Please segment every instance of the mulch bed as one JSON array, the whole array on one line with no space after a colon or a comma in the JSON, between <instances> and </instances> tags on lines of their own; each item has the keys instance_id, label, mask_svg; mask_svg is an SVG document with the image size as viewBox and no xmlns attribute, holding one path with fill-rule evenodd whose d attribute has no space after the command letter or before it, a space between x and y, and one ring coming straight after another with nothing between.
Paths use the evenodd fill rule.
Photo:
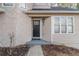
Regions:
<instances>
[{"instance_id":1,"label":"mulch bed","mask_svg":"<svg viewBox=\"0 0 79 59\"><path fill-rule=\"evenodd\" d=\"M45 56L79 56L79 50L74 48L64 46L60 45L42 45L43 52Z\"/></svg>"},{"instance_id":2,"label":"mulch bed","mask_svg":"<svg viewBox=\"0 0 79 59\"><path fill-rule=\"evenodd\" d=\"M30 48L26 45L19 45L21 46L12 47L14 48L6 47L0 47L0 56L24 56L26 53L27 55L27 53L29 49Z\"/></svg>"}]
</instances>

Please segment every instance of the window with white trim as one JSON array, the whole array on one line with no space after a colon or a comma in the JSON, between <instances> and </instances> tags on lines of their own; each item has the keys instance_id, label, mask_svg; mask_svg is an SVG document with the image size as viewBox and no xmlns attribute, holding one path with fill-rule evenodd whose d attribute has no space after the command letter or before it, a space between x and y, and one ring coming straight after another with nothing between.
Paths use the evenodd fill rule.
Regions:
<instances>
[{"instance_id":1,"label":"window with white trim","mask_svg":"<svg viewBox=\"0 0 79 59\"><path fill-rule=\"evenodd\" d=\"M73 33L73 21L74 17L72 16L55 16L54 19L54 33Z\"/></svg>"},{"instance_id":2,"label":"window with white trim","mask_svg":"<svg viewBox=\"0 0 79 59\"><path fill-rule=\"evenodd\" d=\"M6 7L10 7L13 6L13 3L3 3L2 5Z\"/></svg>"},{"instance_id":3,"label":"window with white trim","mask_svg":"<svg viewBox=\"0 0 79 59\"><path fill-rule=\"evenodd\" d=\"M26 3L20 3L19 6L21 8L26 9Z\"/></svg>"}]
</instances>

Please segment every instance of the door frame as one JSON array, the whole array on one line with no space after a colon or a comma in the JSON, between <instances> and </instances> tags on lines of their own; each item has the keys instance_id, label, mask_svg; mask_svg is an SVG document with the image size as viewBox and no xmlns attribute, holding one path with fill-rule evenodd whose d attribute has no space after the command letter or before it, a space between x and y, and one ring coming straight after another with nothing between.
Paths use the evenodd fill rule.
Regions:
<instances>
[{"instance_id":1,"label":"door frame","mask_svg":"<svg viewBox=\"0 0 79 59\"><path fill-rule=\"evenodd\" d=\"M42 18L34 18L36 17L32 18L32 38L38 39L42 39ZM40 20L40 37L33 37L33 20Z\"/></svg>"}]
</instances>

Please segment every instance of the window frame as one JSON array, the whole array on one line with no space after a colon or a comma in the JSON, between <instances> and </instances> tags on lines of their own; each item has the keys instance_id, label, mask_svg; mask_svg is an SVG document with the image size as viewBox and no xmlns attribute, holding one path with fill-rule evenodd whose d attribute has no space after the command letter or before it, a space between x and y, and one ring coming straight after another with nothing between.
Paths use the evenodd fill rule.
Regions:
<instances>
[{"instance_id":1,"label":"window frame","mask_svg":"<svg viewBox=\"0 0 79 59\"><path fill-rule=\"evenodd\" d=\"M72 20L73 23L72 25L74 27L72 29L73 32L72 33L68 33L68 28L66 29L67 32L66 33L63 33L61 32L61 27L62 26L61 23L60 23L60 32L59 33L55 33L55 30L54 29L55 29L55 17L62 17L63 15L62 16L53 16L53 33L55 33L55 34L74 34L75 33L75 16L63 16L67 18L67 17L72 17L74 19ZM68 27L68 23L66 24L66 27ZM67 20L66 20L67 21ZM59 21L60 22L60 21Z\"/></svg>"},{"instance_id":2,"label":"window frame","mask_svg":"<svg viewBox=\"0 0 79 59\"><path fill-rule=\"evenodd\" d=\"M13 7L15 5L12 3L11 2L12 6L5 6L3 2L2 4L2 7ZM9 4L8 2L7 4Z\"/></svg>"},{"instance_id":3,"label":"window frame","mask_svg":"<svg viewBox=\"0 0 79 59\"><path fill-rule=\"evenodd\" d=\"M19 8L26 9L27 8L26 3L21 3L19 4ZM25 6L22 5L24 4Z\"/></svg>"}]
</instances>

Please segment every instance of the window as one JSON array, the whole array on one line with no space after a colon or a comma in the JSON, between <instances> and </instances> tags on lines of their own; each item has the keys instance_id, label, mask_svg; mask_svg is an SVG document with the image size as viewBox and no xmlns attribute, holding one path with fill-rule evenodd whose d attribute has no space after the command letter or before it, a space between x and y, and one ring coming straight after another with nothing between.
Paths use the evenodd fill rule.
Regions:
<instances>
[{"instance_id":1,"label":"window","mask_svg":"<svg viewBox=\"0 0 79 59\"><path fill-rule=\"evenodd\" d=\"M68 17L67 21L68 25L67 23L68 30L68 33L73 33L73 18L72 17Z\"/></svg>"},{"instance_id":2,"label":"window","mask_svg":"<svg viewBox=\"0 0 79 59\"><path fill-rule=\"evenodd\" d=\"M54 26L56 27L54 27L55 33L60 33L60 24L59 17L55 17L55 22Z\"/></svg>"},{"instance_id":3,"label":"window","mask_svg":"<svg viewBox=\"0 0 79 59\"><path fill-rule=\"evenodd\" d=\"M55 16L54 19L54 32L57 33L73 33L73 17L71 16Z\"/></svg>"},{"instance_id":4,"label":"window","mask_svg":"<svg viewBox=\"0 0 79 59\"><path fill-rule=\"evenodd\" d=\"M13 3L3 3L3 7L4 6L10 7L13 6Z\"/></svg>"},{"instance_id":5,"label":"window","mask_svg":"<svg viewBox=\"0 0 79 59\"><path fill-rule=\"evenodd\" d=\"M67 32L66 29L66 23L67 25L66 21L66 17L62 16L60 18L60 23L61 29L61 33L66 33Z\"/></svg>"},{"instance_id":6,"label":"window","mask_svg":"<svg viewBox=\"0 0 79 59\"><path fill-rule=\"evenodd\" d=\"M20 3L19 6L20 8L24 8L25 9L26 8L26 4L24 3Z\"/></svg>"},{"instance_id":7,"label":"window","mask_svg":"<svg viewBox=\"0 0 79 59\"><path fill-rule=\"evenodd\" d=\"M51 7L55 7L59 5L56 3L51 3Z\"/></svg>"}]
</instances>

